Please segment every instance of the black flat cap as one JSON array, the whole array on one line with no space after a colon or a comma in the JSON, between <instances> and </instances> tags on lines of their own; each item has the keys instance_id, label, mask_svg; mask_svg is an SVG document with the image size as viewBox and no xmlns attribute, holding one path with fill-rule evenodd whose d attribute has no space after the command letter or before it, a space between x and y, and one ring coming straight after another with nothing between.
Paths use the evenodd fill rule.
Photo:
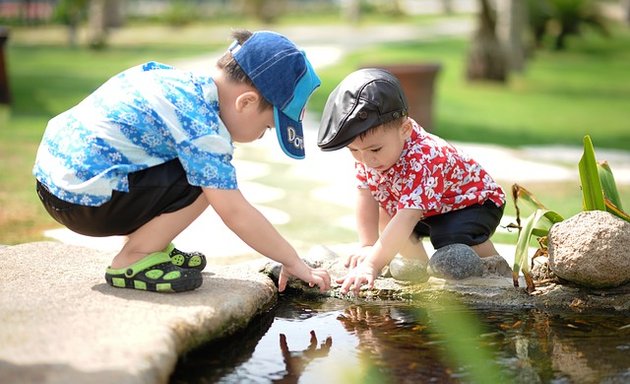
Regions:
<instances>
[{"instance_id":1,"label":"black flat cap","mask_svg":"<svg viewBox=\"0 0 630 384\"><path fill-rule=\"evenodd\" d=\"M320 124L318 136L318 146L324 151L332 151L340 149L348 145L360 134L372 128L389 122L407 115L408 111L407 101L400 83L396 77L387 70L378 68L364 68L347 75L328 97Z\"/></svg>"}]
</instances>

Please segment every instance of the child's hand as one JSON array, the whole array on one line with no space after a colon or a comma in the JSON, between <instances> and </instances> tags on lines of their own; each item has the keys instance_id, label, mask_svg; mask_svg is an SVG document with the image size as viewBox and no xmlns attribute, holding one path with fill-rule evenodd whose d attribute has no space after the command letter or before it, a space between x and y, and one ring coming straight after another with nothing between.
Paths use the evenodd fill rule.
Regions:
<instances>
[{"instance_id":1,"label":"child's hand","mask_svg":"<svg viewBox=\"0 0 630 384\"><path fill-rule=\"evenodd\" d=\"M359 249L345 258L344 266L350 269L354 268L358 265L370 254L372 250L372 246L364 246Z\"/></svg>"},{"instance_id":2,"label":"child's hand","mask_svg":"<svg viewBox=\"0 0 630 384\"><path fill-rule=\"evenodd\" d=\"M336 280L336 282L342 284L340 291L345 294L352 290L358 295L361 287L366 284L370 290L373 288L375 279L379 272L369 263L364 261L352 269L342 278Z\"/></svg>"},{"instance_id":3,"label":"child's hand","mask_svg":"<svg viewBox=\"0 0 630 384\"><path fill-rule=\"evenodd\" d=\"M320 268L311 268L302 261L296 266L283 265L278 280L278 288L279 292L283 292L285 290L289 277L294 276L308 283L311 288L316 285L320 288L320 292L324 292L330 289L331 279L327 270Z\"/></svg>"}]
</instances>

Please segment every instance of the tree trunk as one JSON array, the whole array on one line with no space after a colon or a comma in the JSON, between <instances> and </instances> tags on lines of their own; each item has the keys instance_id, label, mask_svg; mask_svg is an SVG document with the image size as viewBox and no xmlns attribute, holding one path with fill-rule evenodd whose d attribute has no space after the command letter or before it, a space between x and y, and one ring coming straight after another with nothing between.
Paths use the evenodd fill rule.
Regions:
<instances>
[{"instance_id":1,"label":"tree trunk","mask_svg":"<svg viewBox=\"0 0 630 384\"><path fill-rule=\"evenodd\" d=\"M246 0L245 3L247 8L247 12L252 15L265 24L273 24L281 13L285 5L285 1L257 0Z\"/></svg>"},{"instance_id":2,"label":"tree trunk","mask_svg":"<svg viewBox=\"0 0 630 384\"><path fill-rule=\"evenodd\" d=\"M106 0L92 0L89 2L88 19L88 44L91 49L101 49L105 47L107 42L106 13Z\"/></svg>"},{"instance_id":3,"label":"tree trunk","mask_svg":"<svg viewBox=\"0 0 630 384\"><path fill-rule=\"evenodd\" d=\"M442 9L444 14L449 15L453 13L453 7L452 0L441 0L442 4Z\"/></svg>"},{"instance_id":4,"label":"tree trunk","mask_svg":"<svg viewBox=\"0 0 630 384\"><path fill-rule=\"evenodd\" d=\"M513 71L522 72L525 66L525 45L523 40L525 32L527 13L527 9L523 0L502 0L497 3L499 18L497 28L498 35L504 49L509 69Z\"/></svg>"},{"instance_id":5,"label":"tree trunk","mask_svg":"<svg viewBox=\"0 0 630 384\"><path fill-rule=\"evenodd\" d=\"M341 10L343 19L348 21L354 24L358 23L360 20L360 6L361 0L346 0L342 2Z\"/></svg>"},{"instance_id":6,"label":"tree trunk","mask_svg":"<svg viewBox=\"0 0 630 384\"><path fill-rule=\"evenodd\" d=\"M124 13L122 9L122 5L123 1L119 0L106 0L105 9L105 28L112 28L121 27L124 23Z\"/></svg>"},{"instance_id":7,"label":"tree trunk","mask_svg":"<svg viewBox=\"0 0 630 384\"><path fill-rule=\"evenodd\" d=\"M494 10L490 6L489 0L480 0L479 26L474 36L468 56L467 71L467 80L487 80L501 82L507 81L507 68L505 55L496 35L495 29L496 25Z\"/></svg>"}]
</instances>

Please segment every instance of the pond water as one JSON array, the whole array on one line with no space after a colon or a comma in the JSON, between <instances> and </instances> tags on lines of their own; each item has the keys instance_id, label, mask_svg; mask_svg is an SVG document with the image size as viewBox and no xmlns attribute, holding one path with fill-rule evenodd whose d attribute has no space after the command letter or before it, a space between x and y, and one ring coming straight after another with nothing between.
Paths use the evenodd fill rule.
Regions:
<instances>
[{"instance_id":1,"label":"pond water","mask_svg":"<svg viewBox=\"0 0 630 384\"><path fill-rule=\"evenodd\" d=\"M426 307L417 302L363 301L354 303L333 298L319 299L281 295L278 304L270 311L254 319L248 328L234 335L208 344L181 358L171 379L171 384L198 383L450 383L482 382L539 383L630 383L630 318L627 313L557 313L528 308L510 312L505 310L457 305L443 311L443 305Z\"/></svg>"}]
</instances>

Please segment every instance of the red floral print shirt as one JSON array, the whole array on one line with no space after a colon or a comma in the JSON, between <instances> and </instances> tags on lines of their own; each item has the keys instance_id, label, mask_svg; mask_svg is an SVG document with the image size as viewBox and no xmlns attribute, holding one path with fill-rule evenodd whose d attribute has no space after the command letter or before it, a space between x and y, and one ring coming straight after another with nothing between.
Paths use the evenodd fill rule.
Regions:
<instances>
[{"instance_id":1,"label":"red floral print shirt","mask_svg":"<svg viewBox=\"0 0 630 384\"><path fill-rule=\"evenodd\" d=\"M393 217L398 210L407 208L423 210L423 217L428 217L464 208L476 204L483 204L486 200L490 200L500 207L505 203L505 192L477 162L442 139L427 132L414 121L413 130L403 149L400 158L394 166L381 173L358 162L355 165L359 187L369 189L378 203Z\"/></svg>"}]
</instances>

